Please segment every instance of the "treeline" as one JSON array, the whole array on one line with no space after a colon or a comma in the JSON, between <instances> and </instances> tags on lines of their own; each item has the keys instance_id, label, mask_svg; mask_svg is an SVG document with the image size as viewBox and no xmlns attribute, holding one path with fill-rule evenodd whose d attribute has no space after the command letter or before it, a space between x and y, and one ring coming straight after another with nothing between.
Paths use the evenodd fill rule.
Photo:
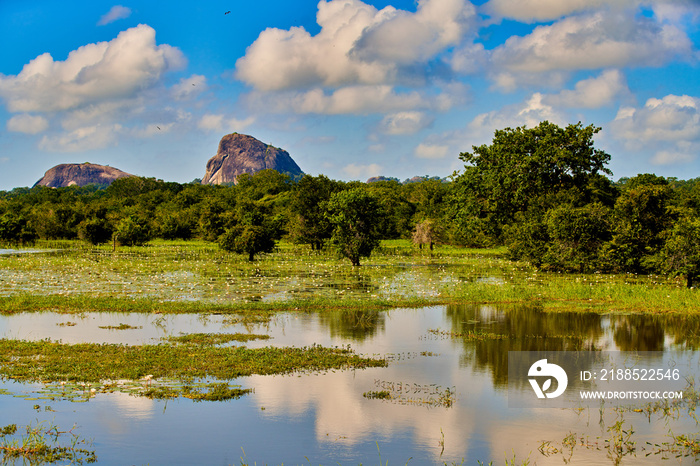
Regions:
<instances>
[{"instance_id":1,"label":"treeline","mask_svg":"<svg viewBox=\"0 0 700 466\"><path fill-rule=\"evenodd\" d=\"M117 180L108 187L20 188L0 193L0 241L25 244L37 239L81 239L96 244L114 240L124 245L140 245L154 238L175 239L201 239L218 243L223 249L253 256L272 250L281 237L317 250L331 245L357 265L383 239L409 238L430 248L435 243L475 246L506 245L512 259L526 260L543 269L578 272L666 273L685 276L690 287L700 274L700 178L686 181L646 174L611 182L608 165L611 156L594 147L593 138L600 128L578 124L563 128L545 121L536 127L498 130L492 142L459 155L466 167L449 182L425 177L422 181L403 184L391 179L369 183L336 181L323 176L305 176L297 182L271 169L239 177L237 186L182 184L136 177Z\"/></svg>"},{"instance_id":2,"label":"treeline","mask_svg":"<svg viewBox=\"0 0 700 466\"><path fill-rule=\"evenodd\" d=\"M0 193L0 240L9 243L30 243L37 239L82 239L95 245L114 240L123 245L141 245L155 238L186 240L196 238L219 243L226 250L247 254L252 259L255 254L272 251L276 240L284 238L319 250L331 243L336 231L336 247L357 248L344 254L355 263L367 256L380 239L411 238L415 225L430 219L443 219L451 184L428 178L421 182L402 184L395 180L370 183L334 181L324 176L305 176L297 182L273 170L264 170L253 175L240 175L237 185L227 186L176 183L147 178L132 177L116 180L109 187L19 188ZM352 225L354 232L343 232L342 222Z\"/></svg>"}]
</instances>

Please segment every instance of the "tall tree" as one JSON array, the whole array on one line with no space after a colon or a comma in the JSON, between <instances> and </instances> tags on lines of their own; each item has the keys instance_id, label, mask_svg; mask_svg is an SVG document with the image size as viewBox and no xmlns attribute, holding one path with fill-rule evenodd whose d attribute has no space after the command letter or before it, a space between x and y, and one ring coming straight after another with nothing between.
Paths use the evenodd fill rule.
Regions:
<instances>
[{"instance_id":1,"label":"tall tree","mask_svg":"<svg viewBox=\"0 0 700 466\"><path fill-rule=\"evenodd\" d=\"M333 231L331 239L332 244L337 247L341 254L350 260L353 266L359 266L361 257L369 257L373 249L379 245L380 233L378 228L383 214L379 203L375 197L362 188L354 188L333 194L327 204L327 218L333 226Z\"/></svg>"},{"instance_id":2,"label":"tall tree","mask_svg":"<svg viewBox=\"0 0 700 466\"><path fill-rule=\"evenodd\" d=\"M464 222L474 219L481 219L491 235L499 236L503 226L513 222L516 213L527 211L533 203L551 197L547 195L575 188L585 193L592 180L601 174L612 174L606 166L611 157L603 151L594 148L593 136L601 129L592 125L584 126L580 123L563 128L545 121L531 129L522 127L497 130L490 145L474 146L472 152L461 153L459 157L466 163L464 172L455 178L457 198L461 200L456 216Z\"/></svg>"}]
</instances>

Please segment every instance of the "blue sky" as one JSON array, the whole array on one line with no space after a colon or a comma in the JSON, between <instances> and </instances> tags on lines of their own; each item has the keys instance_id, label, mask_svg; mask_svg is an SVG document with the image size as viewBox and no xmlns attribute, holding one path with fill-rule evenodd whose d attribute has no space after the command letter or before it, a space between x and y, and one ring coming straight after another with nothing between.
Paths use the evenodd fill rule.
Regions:
<instances>
[{"instance_id":1,"label":"blue sky","mask_svg":"<svg viewBox=\"0 0 700 466\"><path fill-rule=\"evenodd\" d=\"M349 0L156 2L46 1L3 0L0 9L0 190L33 185L49 168L60 163L88 161L113 166L133 174L184 183L201 177L223 134L242 132L288 151L306 173L347 180L383 175L403 179L416 175L446 176L464 167L457 154L492 140L495 129L535 125L545 119L561 125L579 122L602 127L595 145L611 154L614 178L648 172L685 179L700 177L700 0L467 0L371 1Z\"/></svg>"}]
</instances>

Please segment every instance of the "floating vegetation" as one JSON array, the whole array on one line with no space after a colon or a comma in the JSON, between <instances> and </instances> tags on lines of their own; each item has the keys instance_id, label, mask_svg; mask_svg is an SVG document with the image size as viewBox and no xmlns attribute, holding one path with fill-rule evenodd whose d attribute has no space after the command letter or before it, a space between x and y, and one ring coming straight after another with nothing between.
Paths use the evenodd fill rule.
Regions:
<instances>
[{"instance_id":1,"label":"floating vegetation","mask_svg":"<svg viewBox=\"0 0 700 466\"><path fill-rule=\"evenodd\" d=\"M428 333L433 335L454 338L459 338L472 341L491 340L508 339L512 337L504 334L500 334L489 332L485 332L481 330L477 330L464 332L454 332L437 329L428 329Z\"/></svg>"},{"instance_id":2,"label":"floating vegetation","mask_svg":"<svg viewBox=\"0 0 700 466\"><path fill-rule=\"evenodd\" d=\"M371 391L365 392L363 393L363 397L370 399L380 399L387 400L392 398L391 394L390 392L386 390L381 390L383 391Z\"/></svg>"},{"instance_id":3,"label":"floating vegetation","mask_svg":"<svg viewBox=\"0 0 700 466\"><path fill-rule=\"evenodd\" d=\"M223 344L235 341L238 342L245 342L257 340L266 340L272 338L268 335L262 334L251 334L237 333L233 334L219 333L212 334L208 333L194 333L192 334L185 334L178 336L171 336L162 338L165 342L173 343L210 346Z\"/></svg>"},{"instance_id":4,"label":"floating vegetation","mask_svg":"<svg viewBox=\"0 0 700 466\"><path fill-rule=\"evenodd\" d=\"M63 322L55 324L60 327L70 327L75 326L78 324L75 322L70 321L66 322Z\"/></svg>"},{"instance_id":5,"label":"floating vegetation","mask_svg":"<svg viewBox=\"0 0 700 466\"><path fill-rule=\"evenodd\" d=\"M74 432L76 426L67 431L62 431L56 426L45 421L41 421L32 426L31 424L26 427L26 434L20 435L18 439L16 434L18 429L16 424L10 424L0 429L0 463L5 464L13 464L17 460L30 464L38 464L60 462L69 462L73 464L93 463L98 460L95 451L82 447L89 443ZM67 436L70 440L68 445L61 445L59 441Z\"/></svg>"},{"instance_id":6,"label":"floating vegetation","mask_svg":"<svg viewBox=\"0 0 700 466\"><path fill-rule=\"evenodd\" d=\"M149 388L140 395L152 399L167 399L181 397L189 398L195 401L224 401L233 399L237 399L253 391L252 389L244 389L239 386L230 387L229 384L225 383L213 383L205 385L199 389L190 385L185 385L179 388L165 387L161 387Z\"/></svg>"},{"instance_id":7,"label":"floating vegetation","mask_svg":"<svg viewBox=\"0 0 700 466\"><path fill-rule=\"evenodd\" d=\"M19 381L64 382L98 382L102 380L137 380L150 375L154 378L171 378L176 379L213 377L224 380L255 374L263 375L346 368L360 368L386 366L386 360L359 357L347 348L329 348L321 346L276 348L270 347L251 349L243 347L219 347L207 345L152 345L130 346L115 344L65 344L46 340L35 342L0 339L0 375Z\"/></svg>"},{"instance_id":8,"label":"floating vegetation","mask_svg":"<svg viewBox=\"0 0 700 466\"><path fill-rule=\"evenodd\" d=\"M143 327L139 326L132 326L128 324L121 323L117 326L108 325L106 326L100 326L98 327L102 329L115 330L123 330L140 329Z\"/></svg>"}]
</instances>

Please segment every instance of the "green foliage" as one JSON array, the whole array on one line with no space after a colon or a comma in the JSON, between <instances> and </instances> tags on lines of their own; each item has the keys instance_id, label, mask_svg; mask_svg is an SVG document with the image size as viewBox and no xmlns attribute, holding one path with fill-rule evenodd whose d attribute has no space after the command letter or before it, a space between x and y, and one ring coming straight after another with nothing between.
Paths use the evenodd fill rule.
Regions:
<instances>
[{"instance_id":1,"label":"green foliage","mask_svg":"<svg viewBox=\"0 0 700 466\"><path fill-rule=\"evenodd\" d=\"M29 225L25 216L11 212L5 212L0 218L0 241L16 244L32 243L36 239L37 235L33 228Z\"/></svg>"},{"instance_id":2,"label":"green foliage","mask_svg":"<svg viewBox=\"0 0 700 466\"><path fill-rule=\"evenodd\" d=\"M218 239L219 246L224 250L241 254L248 254L248 261L253 261L255 255L272 252L276 245L275 240L277 233L274 223L268 214L266 207L260 203L248 201L240 203L237 208L234 225L227 229Z\"/></svg>"},{"instance_id":3,"label":"green foliage","mask_svg":"<svg viewBox=\"0 0 700 466\"><path fill-rule=\"evenodd\" d=\"M487 233L499 238L502 227L513 222L517 213L527 211L538 199L574 188L582 190L600 173L611 173L605 166L611 158L607 153L593 148L593 137L600 129L591 125L584 127L580 123L562 128L546 121L531 129L522 128L497 130L491 145L473 146L473 152L460 153L460 158L467 164L464 172L455 178L456 192L460 200L458 210L462 211L461 217L474 217L486 219Z\"/></svg>"},{"instance_id":4,"label":"green foliage","mask_svg":"<svg viewBox=\"0 0 700 466\"><path fill-rule=\"evenodd\" d=\"M82 221L78 227L78 236L91 244L96 245L108 242L112 238L113 230L111 226L107 220L103 218L91 218Z\"/></svg>"},{"instance_id":5,"label":"green foliage","mask_svg":"<svg viewBox=\"0 0 700 466\"><path fill-rule=\"evenodd\" d=\"M294 243L311 245L312 250L321 250L327 240L331 237L333 228L325 214L325 204L330 198L332 194L342 189L342 183L331 180L323 175L316 177L306 174L297 184L290 206L289 233Z\"/></svg>"},{"instance_id":6,"label":"green foliage","mask_svg":"<svg viewBox=\"0 0 700 466\"><path fill-rule=\"evenodd\" d=\"M379 245L380 234L378 228L383 212L377 199L365 190L361 188L354 188L333 194L327 204L327 218L334 227L331 239L332 244L337 248L342 256L348 258L354 266L359 266L361 257L369 257L373 249Z\"/></svg>"},{"instance_id":7,"label":"green foliage","mask_svg":"<svg viewBox=\"0 0 700 466\"><path fill-rule=\"evenodd\" d=\"M646 174L636 176L623 185L622 193L615 204L613 236L606 253L613 270L628 271L640 273L653 270L653 257L658 254L663 244L663 232L673 224L675 215L670 209L670 202L672 198L672 189L664 179L651 175Z\"/></svg>"},{"instance_id":8,"label":"green foliage","mask_svg":"<svg viewBox=\"0 0 700 466\"><path fill-rule=\"evenodd\" d=\"M116 239L121 245L128 246L136 246L143 245L151 239L151 233L147 221L135 215L131 215L123 219L118 223L115 231Z\"/></svg>"},{"instance_id":9,"label":"green foliage","mask_svg":"<svg viewBox=\"0 0 700 466\"><path fill-rule=\"evenodd\" d=\"M667 238L661 252L661 262L663 270L672 275L686 275L687 287L691 287L696 283L696 279L700 276L700 219L696 217L682 216L667 234Z\"/></svg>"}]
</instances>

